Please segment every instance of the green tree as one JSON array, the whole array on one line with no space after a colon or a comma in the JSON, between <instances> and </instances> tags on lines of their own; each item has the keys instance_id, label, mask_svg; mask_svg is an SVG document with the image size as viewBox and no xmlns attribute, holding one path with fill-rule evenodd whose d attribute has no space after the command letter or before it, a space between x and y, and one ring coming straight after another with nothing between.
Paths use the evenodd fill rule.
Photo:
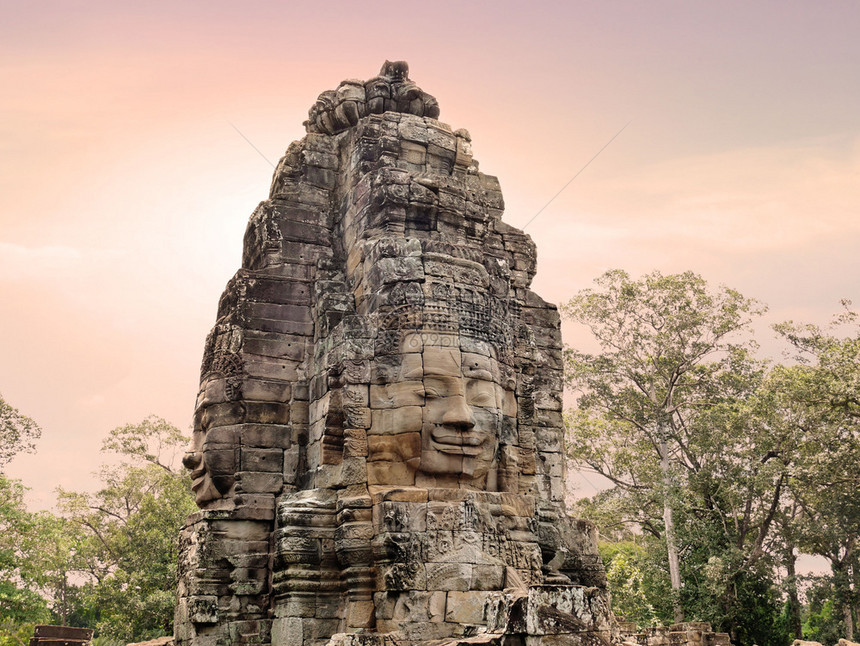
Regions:
<instances>
[{"instance_id":1,"label":"green tree","mask_svg":"<svg viewBox=\"0 0 860 646\"><path fill-rule=\"evenodd\" d=\"M664 276L656 271L635 282L624 271L611 270L596 280L599 290L583 290L561 309L566 316L588 327L601 349L598 355L570 349L566 351L566 382L578 392L577 409L568 414L570 458L577 464L605 476L624 494L629 519L664 541L673 596L673 619L683 621L682 576L676 514L697 519L696 510L682 510L688 498L681 493L687 484L705 489L705 514L722 523L735 513L735 504L725 510L723 482L716 478L719 470L741 471L754 455L765 464L769 462L747 443L741 456L726 456L720 439L712 437L705 413L723 416L722 422L734 427L748 427L749 413L737 406L737 392L747 393L763 371L748 355L753 343L743 337L752 319L765 311L764 306L725 287L710 291L705 281L693 272ZM748 572L763 555L762 545L771 525L766 512L760 523L752 523L752 508L745 519L731 518L743 536L739 542L753 546L738 556L742 570ZM771 499L779 499L783 478L768 467L765 476L756 468L757 484L769 483ZM764 500L759 494L753 502Z\"/></svg>"},{"instance_id":2,"label":"green tree","mask_svg":"<svg viewBox=\"0 0 860 646\"><path fill-rule=\"evenodd\" d=\"M5 401L0 394L0 471L4 468L17 453L24 452L31 452L35 450L35 442L41 435L41 429L35 421L21 413Z\"/></svg>"},{"instance_id":3,"label":"green tree","mask_svg":"<svg viewBox=\"0 0 860 646\"><path fill-rule=\"evenodd\" d=\"M85 551L85 537L78 526L67 519L49 512L38 512L34 517L32 538L33 546L30 552L30 560L33 573L32 578L38 586L40 594L47 601L54 619L63 625L80 625L85 627L92 624L91 618L82 606L78 583L82 569L82 555Z\"/></svg>"},{"instance_id":4,"label":"green tree","mask_svg":"<svg viewBox=\"0 0 860 646\"><path fill-rule=\"evenodd\" d=\"M0 394L0 646L17 646L28 637L35 623L47 620L50 615L47 604L39 594L38 583L34 580L31 553L37 517L26 510L23 499L25 489L22 484L3 475L2 470L19 452L32 452L42 431L34 420L22 414L3 399Z\"/></svg>"},{"instance_id":5,"label":"green tree","mask_svg":"<svg viewBox=\"0 0 860 646\"><path fill-rule=\"evenodd\" d=\"M857 313L844 300L843 312L835 317L829 326L802 325L789 322L776 326L776 330L797 349L798 364L781 370L779 377L782 390L798 410L795 421L801 455L790 483L792 496L799 511L800 527L797 542L807 552L825 557L830 563L833 608L841 615L842 629L846 638L853 641L860 604L860 502L856 494L860 489L860 472L856 466L860 461L860 330Z\"/></svg>"},{"instance_id":6,"label":"green tree","mask_svg":"<svg viewBox=\"0 0 860 646\"><path fill-rule=\"evenodd\" d=\"M137 424L114 429L104 443L103 450L119 452L128 462L122 466L104 467L101 472L102 488L94 494L60 491L60 509L65 518L79 528L85 539L78 552L78 564L88 580L80 592L86 606L97 609L95 617L100 636L132 641L167 634L172 631L174 597L177 581L178 534L188 514L196 509L191 492L189 478L176 459L188 441L176 428L160 418L150 417Z\"/></svg>"},{"instance_id":7,"label":"green tree","mask_svg":"<svg viewBox=\"0 0 860 646\"><path fill-rule=\"evenodd\" d=\"M803 614L803 639L819 642L823 644L836 644L845 631L840 614L835 606L832 580L828 577L811 577L809 588L806 593L808 601Z\"/></svg>"},{"instance_id":8,"label":"green tree","mask_svg":"<svg viewBox=\"0 0 860 646\"><path fill-rule=\"evenodd\" d=\"M179 429L162 418L155 416L149 416L137 424L129 424L113 429L103 443L102 451L111 451L127 457L138 463L152 464L171 474L177 474L177 467L184 474L184 468L177 466L190 440Z\"/></svg>"},{"instance_id":9,"label":"green tree","mask_svg":"<svg viewBox=\"0 0 860 646\"><path fill-rule=\"evenodd\" d=\"M19 452L32 452L35 448L35 441L41 436L41 430L37 423L14 408L0 394L0 646L18 646L27 640L35 623L48 620L50 616L47 602L39 593L38 570L34 565L34 559L39 543L37 536L41 516L27 512L23 499L25 488L19 481L7 478L1 471Z\"/></svg>"},{"instance_id":10,"label":"green tree","mask_svg":"<svg viewBox=\"0 0 860 646\"><path fill-rule=\"evenodd\" d=\"M25 489L21 483L0 474L0 646L17 646L28 637L35 623L47 621L51 616L47 603L40 595L31 557L34 545L34 531L37 525L37 517L26 510L23 499Z\"/></svg>"},{"instance_id":11,"label":"green tree","mask_svg":"<svg viewBox=\"0 0 860 646\"><path fill-rule=\"evenodd\" d=\"M627 540L619 542L601 542L600 553L606 569L608 583L612 598L612 609L615 614L642 627L658 624L658 611L652 602L653 598L660 598L661 594L666 592L660 584L665 582L659 572L654 572L653 549L662 550L657 541L641 536L638 540Z\"/></svg>"}]
</instances>

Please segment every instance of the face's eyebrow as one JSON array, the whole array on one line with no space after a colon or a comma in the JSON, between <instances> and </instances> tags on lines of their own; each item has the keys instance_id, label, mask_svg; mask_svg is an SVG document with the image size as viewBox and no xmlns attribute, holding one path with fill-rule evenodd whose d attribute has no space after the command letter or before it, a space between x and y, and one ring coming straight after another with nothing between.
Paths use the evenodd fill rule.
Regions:
<instances>
[{"instance_id":1,"label":"face's eyebrow","mask_svg":"<svg viewBox=\"0 0 860 646\"><path fill-rule=\"evenodd\" d=\"M435 394L436 396L445 397L457 394L462 394L463 390L460 378L453 376L429 376L424 382L425 392L429 394Z\"/></svg>"},{"instance_id":2,"label":"face's eyebrow","mask_svg":"<svg viewBox=\"0 0 860 646\"><path fill-rule=\"evenodd\" d=\"M496 380L491 370L482 368L468 369L470 368L464 368L464 376L470 379L484 381L495 382Z\"/></svg>"},{"instance_id":3,"label":"face's eyebrow","mask_svg":"<svg viewBox=\"0 0 860 646\"><path fill-rule=\"evenodd\" d=\"M463 358L462 365L463 375L469 378L491 381L496 381L498 376L498 367L496 363L492 358L472 353L463 353Z\"/></svg>"},{"instance_id":4,"label":"face's eyebrow","mask_svg":"<svg viewBox=\"0 0 860 646\"><path fill-rule=\"evenodd\" d=\"M424 375L423 367L419 365L419 367L413 368L411 370L407 370L400 374L403 380L421 380Z\"/></svg>"}]
</instances>

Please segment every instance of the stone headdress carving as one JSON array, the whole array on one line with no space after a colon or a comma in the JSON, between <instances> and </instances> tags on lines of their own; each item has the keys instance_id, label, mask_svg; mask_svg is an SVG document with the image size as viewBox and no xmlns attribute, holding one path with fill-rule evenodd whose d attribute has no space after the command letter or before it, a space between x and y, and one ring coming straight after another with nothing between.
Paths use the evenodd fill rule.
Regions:
<instances>
[{"instance_id":1,"label":"stone headdress carving","mask_svg":"<svg viewBox=\"0 0 860 646\"><path fill-rule=\"evenodd\" d=\"M309 111L309 119L304 123L308 133L322 133L334 135L356 125L360 119L372 114L382 114L386 112L394 112L414 115L420 117L439 118L439 108L436 99L422 90L408 78L408 64L402 61L392 62L386 61L378 76L364 82L357 80L344 80L337 89L323 92Z\"/></svg>"}]
</instances>

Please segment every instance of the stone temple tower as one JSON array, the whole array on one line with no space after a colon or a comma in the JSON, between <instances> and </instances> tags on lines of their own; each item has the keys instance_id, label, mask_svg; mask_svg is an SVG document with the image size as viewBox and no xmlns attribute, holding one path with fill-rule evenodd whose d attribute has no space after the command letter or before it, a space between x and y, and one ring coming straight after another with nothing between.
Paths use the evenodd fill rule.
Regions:
<instances>
[{"instance_id":1,"label":"stone temple tower","mask_svg":"<svg viewBox=\"0 0 860 646\"><path fill-rule=\"evenodd\" d=\"M186 458L199 508L182 531L176 633L178 646L269 644L274 646L397 645L480 643L516 646L610 643L612 622L593 527L567 517L563 496L562 352L558 312L530 289L537 257L530 237L502 221L503 201L497 178L479 173L468 132L441 123L437 101L409 80L407 64L386 62L378 76L366 81L348 80L321 94L309 112L305 138L290 145L275 171L270 196L252 213L244 240L242 265L220 299L217 321L205 344L192 444Z\"/></svg>"}]
</instances>

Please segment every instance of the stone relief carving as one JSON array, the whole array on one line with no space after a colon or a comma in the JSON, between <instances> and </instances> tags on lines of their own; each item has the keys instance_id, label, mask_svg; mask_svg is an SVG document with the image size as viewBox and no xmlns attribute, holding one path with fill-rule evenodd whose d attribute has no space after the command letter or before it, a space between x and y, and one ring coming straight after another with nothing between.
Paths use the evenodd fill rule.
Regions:
<instances>
[{"instance_id":1,"label":"stone relief carving","mask_svg":"<svg viewBox=\"0 0 860 646\"><path fill-rule=\"evenodd\" d=\"M528 289L535 270L535 247L527 235L501 221L503 202L497 179L478 172L468 133L438 122L438 103L409 80L406 63L386 63L378 76L365 83L345 80L336 91L324 92L309 111L305 139L291 144L275 171L270 196L251 216L244 241L242 265L220 299L217 323L206 342L192 443L186 458L200 512L191 516L182 534L176 636L179 646L373 644L414 644L486 634L488 643L540 644L541 635L579 635L576 640L607 642L611 633L604 579L592 526L568 518L564 506L561 400L561 345L557 310ZM523 628L509 615L517 608L534 611L586 588L594 601L582 629Z\"/></svg>"}]
</instances>

